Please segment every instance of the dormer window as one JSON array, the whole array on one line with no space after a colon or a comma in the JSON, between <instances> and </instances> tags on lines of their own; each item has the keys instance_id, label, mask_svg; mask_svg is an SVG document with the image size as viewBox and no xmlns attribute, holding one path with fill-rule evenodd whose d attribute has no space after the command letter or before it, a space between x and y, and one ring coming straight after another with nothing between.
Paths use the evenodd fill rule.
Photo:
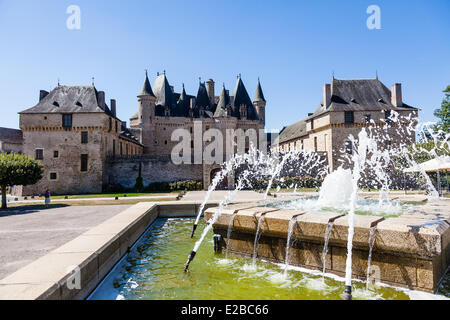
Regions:
<instances>
[{"instance_id":1,"label":"dormer window","mask_svg":"<svg viewBox=\"0 0 450 320\"><path fill-rule=\"evenodd\" d=\"M76 103L77 106L82 107L82 105L78 100Z\"/></svg>"},{"instance_id":2,"label":"dormer window","mask_svg":"<svg viewBox=\"0 0 450 320\"><path fill-rule=\"evenodd\" d=\"M354 97L353 99L352 97L351 102L356 103L356 99Z\"/></svg>"},{"instance_id":3,"label":"dormer window","mask_svg":"<svg viewBox=\"0 0 450 320\"><path fill-rule=\"evenodd\" d=\"M53 103L54 106L59 107L60 107L59 103L55 101Z\"/></svg>"}]
</instances>

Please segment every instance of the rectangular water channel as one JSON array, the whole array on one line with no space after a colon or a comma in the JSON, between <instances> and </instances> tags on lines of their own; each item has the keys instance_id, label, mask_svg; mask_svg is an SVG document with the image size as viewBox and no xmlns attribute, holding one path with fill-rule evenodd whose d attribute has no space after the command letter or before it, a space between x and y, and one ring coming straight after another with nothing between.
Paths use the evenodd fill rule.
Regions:
<instances>
[{"instance_id":1,"label":"rectangular water channel","mask_svg":"<svg viewBox=\"0 0 450 320\"><path fill-rule=\"evenodd\" d=\"M114 300L118 299L133 300L324 300L341 300L343 291L343 279L332 276L323 278L319 271L313 272L298 268L290 268L284 277L284 266L258 260L255 267L252 262L249 258L228 255L226 260L224 254L215 254L213 248L212 233L207 236L190 267L190 272L186 274L183 271L187 256L194 246L196 239L189 239L194 218L159 218L149 228L127 256L122 259L90 296L89 300ZM353 299L373 299L406 300L411 298L434 299L440 296L382 286L367 290L365 283L355 281L353 285ZM205 225L201 223L197 235L201 232ZM448 289L443 288L444 293L448 293Z\"/></svg>"}]
</instances>

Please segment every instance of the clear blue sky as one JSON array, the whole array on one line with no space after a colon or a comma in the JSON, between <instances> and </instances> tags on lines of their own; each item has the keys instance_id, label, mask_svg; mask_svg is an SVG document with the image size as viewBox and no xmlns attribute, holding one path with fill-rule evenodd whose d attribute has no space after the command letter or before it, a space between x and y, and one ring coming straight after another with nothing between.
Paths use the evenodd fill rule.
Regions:
<instances>
[{"instance_id":1,"label":"clear blue sky","mask_svg":"<svg viewBox=\"0 0 450 320\"><path fill-rule=\"evenodd\" d=\"M142 87L145 69L149 69L152 85L157 71L166 70L169 80L178 92L183 81L189 94L196 94L198 87L198 77L215 79L218 88L224 81L227 89L233 89L237 76L240 72L252 99L259 75L267 102L267 129L278 129L302 118L315 110L321 98L323 84L330 81L333 69L337 78L374 78L377 69L381 81L389 87L395 82L402 82L404 101L422 109L420 116L422 121L434 121L433 110L440 106L443 96L442 90L450 83L450 1L354 0L329 1L195 0L165 1L73 0L0 0L0 126L15 128L19 126L17 113L36 104L40 89L53 90L59 77L62 85L89 85L93 76L97 89L106 91L106 99L117 98L119 118L126 121L137 109L136 95ZM369 30L366 26L367 6L377 4L381 10L381 30ZM81 30L70 30L66 27L67 7L74 4L81 8Z\"/></svg>"}]
</instances>

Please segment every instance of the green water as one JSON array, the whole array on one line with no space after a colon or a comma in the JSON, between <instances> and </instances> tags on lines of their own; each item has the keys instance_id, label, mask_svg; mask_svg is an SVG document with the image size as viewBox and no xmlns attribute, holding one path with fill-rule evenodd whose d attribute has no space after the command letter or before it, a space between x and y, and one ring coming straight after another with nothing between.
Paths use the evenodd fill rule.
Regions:
<instances>
[{"instance_id":1,"label":"green water","mask_svg":"<svg viewBox=\"0 0 450 320\"><path fill-rule=\"evenodd\" d=\"M219 300L223 299L250 300L269 300L342 299L343 282L328 278L323 279L319 273L315 275L297 270L289 270L285 279L283 267L267 262L257 262L256 269L251 266L251 259L231 256L227 260L223 254L213 253L212 233L207 236L190 267L189 274L183 274L183 268L187 258L195 243L190 237L193 219L158 219L144 236L140 243L128 257L111 273L94 293L90 299L120 299L135 300L146 299L167 300L171 299L182 300ZM407 294L394 288L382 287L372 290L365 290L365 283L356 282L353 286L353 299L410 299ZM202 223L196 233L198 238L204 227Z\"/></svg>"}]
</instances>

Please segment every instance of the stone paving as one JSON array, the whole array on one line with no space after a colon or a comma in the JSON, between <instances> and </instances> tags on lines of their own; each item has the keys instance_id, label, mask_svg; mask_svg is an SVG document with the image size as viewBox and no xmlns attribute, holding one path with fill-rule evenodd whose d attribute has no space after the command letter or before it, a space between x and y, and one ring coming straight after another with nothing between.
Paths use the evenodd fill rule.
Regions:
<instances>
[{"instance_id":1,"label":"stone paving","mask_svg":"<svg viewBox=\"0 0 450 320\"><path fill-rule=\"evenodd\" d=\"M60 205L49 209L41 208L20 208L10 209L6 211L0 211L0 279L6 278L5 277L55 249L70 241L92 228L130 207L129 205L98 206L68 206Z\"/></svg>"}]
</instances>

